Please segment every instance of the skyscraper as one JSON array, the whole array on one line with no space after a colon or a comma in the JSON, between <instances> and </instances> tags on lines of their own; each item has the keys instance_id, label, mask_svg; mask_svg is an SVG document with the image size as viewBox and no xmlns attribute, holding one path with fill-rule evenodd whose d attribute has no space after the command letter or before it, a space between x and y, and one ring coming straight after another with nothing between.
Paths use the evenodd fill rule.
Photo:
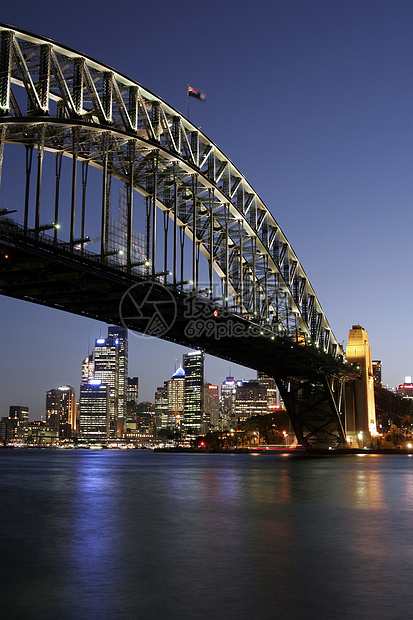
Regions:
<instances>
[{"instance_id":1,"label":"skyscraper","mask_svg":"<svg viewBox=\"0 0 413 620\"><path fill-rule=\"evenodd\" d=\"M222 424L223 428L229 428L233 425L235 429L235 403L236 389L237 383L234 377L226 377L226 379L221 385L221 398L222 420Z\"/></svg>"},{"instance_id":2,"label":"skyscraper","mask_svg":"<svg viewBox=\"0 0 413 620\"><path fill-rule=\"evenodd\" d=\"M118 400L117 423L117 434L121 436L124 429L124 421L126 416L127 404L128 374L128 333L127 328L115 326L108 326L108 339L112 338L118 347Z\"/></svg>"},{"instance_id":3,"label":"skyscraper","mask_svg":"<svg viewBox=\"0 0 413 620\"><path fill-rule=\"evenodd\" d=\"M77 431L76 404L76 392L72 386L63 385L55 389L49 390L46 394L46 421L50 427L56 431L58 437L64 437L68 438L72 436L73 431Z\"/></svg>"},{"instance_id":4,"label":"skyscraper","mask_svg":"<svg viewBox=\"0 0 413 620\"><path fill-rule=\"evenodd\" d=\"M93 356L93 377L100 380L109 387L109 436L114 437L123 435L126 412L127 381L128 365L128 350L127 329L112 326L108 328L108 338L96 338ZM90 374L90 367L91 361L89 356L83 363L83 375Z\"/></svg>"},{"instance_id":5,"label":"skyscraper","mask_svg":"<svg viewBox=\"0 0 413 620\"><path fill-rule=\"evenodd\" d=\"M185 376L185 372L181 366L174 372L167 384L168 394L168 427L181 427L183 421L184 413Z\"/></svg>"},{"instance_id":6,"label":"skyscraper","mask_svg":"<svg viewBox=\"0 0 413 620\"><path fill-rule=\"evenodd\" d=\"M164 386L157 387L155 394L155 417L156 425L158 429L168 429L168 395L167 382L164 382Z\"/></svg>"},{"instance_id":7,"label":"skyscraper","mask_svg":"<svg viewBox=\"0 0 413 620\"><path fill-rule=\"evenodd\" d=\"M81 437L91 440L101 440L109 437L109 426L110 422L109 415L109 394L110 388L106 385L100 379L92 378L87 383L83 383L80 388L79 411L79 426Z\"/></svg>"},{"instance_id":8,"label":"skyscraper","mask_svg":"<svg viewBox=\"0 0 413 620\"><path fill-rule=\"evenodd\" d=\"M243 421L250 417L258 415L264 415L268 413L267 394L267 389L264 385L260 385L260 382L256 380L239 382L236 389L235 409L235 413L237 421Z\"/></svg>"},{"instance_id":9,"label":"skyscraper","mask_svg":"<svg viewBox=\"0 0 413 620\"><path fill-rule=\"evenodd\" d=\"M203 432L208 432L210 429L219 430L220 426L220 406L218 386L208 383L204 384L204 403L203 426Z\"/></svg>"},{"instance_id":10,"label":"skyscraper","mask_svg":"<svg viewBox=\"0 0 413 620\"><path fill-rule=\"evenodd\" d=\"M185 372L184 410L184 429L191 434L199 434L202 429L203 403L204 367L204 361L205 355L203 351L197 351L190 353L184 354L183 359L183 368Z\"/></svg>"}]
</instances>

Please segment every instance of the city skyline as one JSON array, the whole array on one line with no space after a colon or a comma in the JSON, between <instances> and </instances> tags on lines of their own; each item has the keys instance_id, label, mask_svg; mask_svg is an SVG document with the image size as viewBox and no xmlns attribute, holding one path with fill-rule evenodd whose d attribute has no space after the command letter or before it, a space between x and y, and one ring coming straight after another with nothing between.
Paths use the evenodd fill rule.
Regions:
<instances>
[{"instance_id":1,"label":"city skyline","mask_svg":"<svg viewBox=\"0 0 413 620\"><path fill-rule=\"evenodd\" d=\"M413 372L410 351L413 333L409 320L411 298L407 285L412 263L410 252L412 131L411 45L410 26L413 8L405 3L344 2L296 3L290 6L278 2L259 8L240 2L240 17L215 1L202 9L183 2L171 7L160 1L165 20L148 7L139 7L139 17L147 26L134 41L136 55L129 52L136 26L119 17L132 10L129 3L119 3L119 13L109 20L98 15L93 4L82 8L82 22L63 19L53 4L42 1L33 7L16 4L4 7L2 21L64 43L111 66L142 83L185 114L187 83L207 93L207 100L190 102L190 118L227 154L255 188L270 209L300 258L338 340L346 345L352 324L362 324L368 333L374 359L382 360L383 383L395 387ZM3 416L12 404L28 405L36 418L44 406L44 392L61 384L80 385L78 359L89 354L88 345L107 325L3 297L1 303L3 357L0 405ZM173 373L174 358L180 359L187 348L130 335L130 374L141 377L141 400L152 400L156 384ZM227 374L252 379L254 371L237 367L206 357L206 379L216 384ZM193 33L192 46L174 46L174 54L169 56L170 32ZM14 208L13 196L7 195L0 207ZM186 29L182 32L179 9L186 10ZM99 29L100 37L90 38L90 28ZM230 73L221 61L229 54ZM154 368L161 376L152 382ZM216 45L210 48L212 32ZM153 32L158 33L153 46Z\"/></svg>"}]
</instances>

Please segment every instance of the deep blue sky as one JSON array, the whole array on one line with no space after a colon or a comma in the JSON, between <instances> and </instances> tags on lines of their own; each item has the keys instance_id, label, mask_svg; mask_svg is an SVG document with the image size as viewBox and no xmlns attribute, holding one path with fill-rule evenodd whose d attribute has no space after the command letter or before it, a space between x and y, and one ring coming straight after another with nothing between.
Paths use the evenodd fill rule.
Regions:
<instances>
[{"instance_id":1,"label":"deep blue sky","mask_svg":"<svg viewBox=\"0 0 413 620\"><path fill-rule=\"evenodd\" d=\"M72 2L66 6L42 0L32 3L15 0L1 8L1 21L60 42L108 64L150 89L185 114L187 83L207 93L207 102L191 101L191 118L226 154L245 175L272 212L297 253L327 315L337 339L346 343L351 324L362 324L368 332L373 358L383 360L383 382L395 387L413 372L411 347L413 340L411 271L413 133L413 2L406 0L300 0L179 2L164 1ZM94 337L107 332L102 324L2 297L1 302L1 378L0 415L6 415L10 404L29 404L33 418L43 414L45 391L66 382L79 389L81 361ZM164 343L131 336L130 375L140 376L142 398L152 400L154 389L170 376L185 349ZM209 358L207 362L207 380L220 383L228 372L228 364ZM233 374L240 378L254 376L254 372L233 367Z\"/></svg>"}]
</instances>

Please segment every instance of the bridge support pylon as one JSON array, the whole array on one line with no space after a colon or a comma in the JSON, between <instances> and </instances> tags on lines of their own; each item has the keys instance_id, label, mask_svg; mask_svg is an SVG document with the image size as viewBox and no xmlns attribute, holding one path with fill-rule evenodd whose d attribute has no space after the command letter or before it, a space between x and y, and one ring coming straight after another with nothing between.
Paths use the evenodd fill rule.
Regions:
<instances>
[{"instance_id":1,"label":"bridge support pylon","mask_svg":"<svg viewBox=\"0 0 413 620\"><path fill-rule=\"evenodd\" d=\"M361 374L360 378L346 384L346 406L345 427L348 443L354 447L363 447L377 434L373 374L372 357L367 333L361 325L353 325L350 331L346 353L347 362L358 366Z\"/></svg>"},{"instance_id":2,"label":"bridge support pylon","mask_svg":"<svg viewBox=\"0 0 413 620\"><path fill-rule=\"evenodd\" d=\"M296 436L298 443L308 449L315 449L320 450L332 448L348 448L344 430L344 415L340 412L343 401L343 382L336 377L329 377L320 373L307 378L284 379L279 378L276 382L279 389Z\"/></svg>"}]
</instances>

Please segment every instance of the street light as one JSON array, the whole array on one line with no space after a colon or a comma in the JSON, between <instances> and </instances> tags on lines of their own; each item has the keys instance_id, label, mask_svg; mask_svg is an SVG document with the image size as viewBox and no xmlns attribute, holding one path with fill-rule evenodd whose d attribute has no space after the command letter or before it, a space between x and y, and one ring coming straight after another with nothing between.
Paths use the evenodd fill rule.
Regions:
<instances>
[{"instance_id":1,"label":"street light","mask_svg":"<svg viewBox=\"0 0 413 620\"><path fill-rule=\"evenodd\" d=\"M360 431L357 436L359 441L359 448L362 447L363 439L363 433L364 432Z\"/></svg>"}]
</instances>

